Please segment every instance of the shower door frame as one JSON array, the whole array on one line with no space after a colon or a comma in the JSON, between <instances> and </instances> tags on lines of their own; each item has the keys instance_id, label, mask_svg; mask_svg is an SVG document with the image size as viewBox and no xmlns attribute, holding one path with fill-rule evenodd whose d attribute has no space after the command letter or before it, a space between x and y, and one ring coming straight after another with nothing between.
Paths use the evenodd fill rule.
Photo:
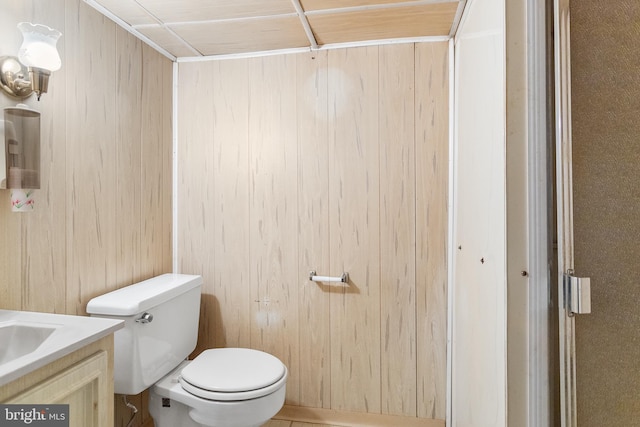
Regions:
<instances>
[{"instance_id":1,"label":"shower door frame","mask_svg":"<svg viewBox=\"0 0 640 427\"><path fill-rule=\"evenodd\" d=\"M575 317L571 316L566 306L563 280L565 274L572 274L574 267L573 197L572 158L571 105L570 21L570 0L554 0L554 42L556 159L557 223L557 247L558 255L557 278L559 343L560 423L561 427L577 427L575 321Z\"/></svg>"}]
</instances>

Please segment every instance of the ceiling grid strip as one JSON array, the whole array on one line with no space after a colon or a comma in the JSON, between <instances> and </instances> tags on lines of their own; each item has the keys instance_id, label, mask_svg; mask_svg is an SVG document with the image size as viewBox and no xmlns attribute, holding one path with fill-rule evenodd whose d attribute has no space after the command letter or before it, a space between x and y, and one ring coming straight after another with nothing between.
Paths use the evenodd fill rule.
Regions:
<instances>
[{"instance_id":1,"label":"ceiling grid strip","mask_svg":"<svg viewBox=\"0 0 640 427\"><path fill-rule=\"evenodd\" d=\"M291 0L296 11L300 19L302 25L311 45L311 49L316 49L319 47L315 36L311 28L305 12L302 7L300 0Z\"/></svg>"}]
</instances>

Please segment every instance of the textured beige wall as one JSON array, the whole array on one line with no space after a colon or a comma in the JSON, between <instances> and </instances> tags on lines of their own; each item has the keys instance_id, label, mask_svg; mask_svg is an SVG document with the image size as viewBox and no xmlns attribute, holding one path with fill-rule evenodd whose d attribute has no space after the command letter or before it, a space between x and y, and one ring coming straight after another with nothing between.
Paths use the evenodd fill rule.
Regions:
<instances>
[{"instance_id":1,"label":"textured beige wall","mask_svg":"<svg viewBox=\"0 0 640 427\"><path fill-rule=\"evenodd\" d=\"M178 248L180 271L204 275L199 348L248 345L280 356L290 370L287 392L288 403L302 406L441 419L445 418L447 269L446 265L448 150L448 42L381 46L235 60L179 64L179 131ZM351 274L348 288L311 283L307 277L312 268L322 275Z\"/></svg>"},{"instance_id":2,"label":"textured beige wall","mask_svg":"<svg viewBox=\"0 0 640 427\"><path fill-rule=\"evenodd\" d=\"M577 341L578 424L582 427L611 426L640 426L640 287L638 283L640 272L640 105L640 3L635 0L616 1L574 0L571 4L571 41L573 132L575 246L576 274L592 278L592 314L576 319Z\"/></svg>"}]
</instances>

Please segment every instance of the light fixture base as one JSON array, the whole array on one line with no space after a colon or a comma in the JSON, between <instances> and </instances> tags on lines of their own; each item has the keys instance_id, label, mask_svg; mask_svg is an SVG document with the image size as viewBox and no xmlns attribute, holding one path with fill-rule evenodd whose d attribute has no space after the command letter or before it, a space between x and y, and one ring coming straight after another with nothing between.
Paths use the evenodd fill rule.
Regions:
<instances>
[{"instance_id":1,"label":"light fixture base","mask_svg":"<svg viewBox=\"0 0 640 427\"><path fill-rule=\"evenodd\" d=\"M46 93L48 90L48 84L51 73L50 71L45 69L34 67L28 67L29 77L31 84L31 89L35 92L37 96L37 100L39 101L42 93Z\"/></svg>"},{"instance_id":2,"label":"light fixture base","mask_svg":"<svg viewBox=\"0 0 640 427\"><path fill-rule=\"evenodd\" d=\"M25 66L21 64L17 57L13 56L2 56L0 59L0 87L8 94L12 97L18 99L25 99L33 93L31 82L29 79L29 70Z\"/></svg>"}]
</instances>

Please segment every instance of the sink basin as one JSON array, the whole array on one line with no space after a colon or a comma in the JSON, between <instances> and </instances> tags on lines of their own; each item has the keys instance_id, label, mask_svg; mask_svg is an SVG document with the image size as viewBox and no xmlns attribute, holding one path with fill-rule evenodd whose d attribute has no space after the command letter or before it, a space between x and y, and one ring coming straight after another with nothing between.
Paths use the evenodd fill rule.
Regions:
<instances>
[{"instance_id":1,"label":"sink basin","mask_svg":"<svg viewBox=\"0 0 640 427\"><path fill-rule=\"evenodd\" d=\"M2 345L0 348L0 364L5 363L34 351L50 336L59 325L12 321L0 323L0 342Z\"/></svg>"},{"instance_id":2,"label":"sink basin","mask_svg":"<svg viewBox=\"0 0 640 427\"><path fill-rule=\"evenodd\" d=\"M0 309L0 387L83 347L122 328L124 323L120 320L101 318L33 312L4 310Z\"/></svg>"}]
</instances>

